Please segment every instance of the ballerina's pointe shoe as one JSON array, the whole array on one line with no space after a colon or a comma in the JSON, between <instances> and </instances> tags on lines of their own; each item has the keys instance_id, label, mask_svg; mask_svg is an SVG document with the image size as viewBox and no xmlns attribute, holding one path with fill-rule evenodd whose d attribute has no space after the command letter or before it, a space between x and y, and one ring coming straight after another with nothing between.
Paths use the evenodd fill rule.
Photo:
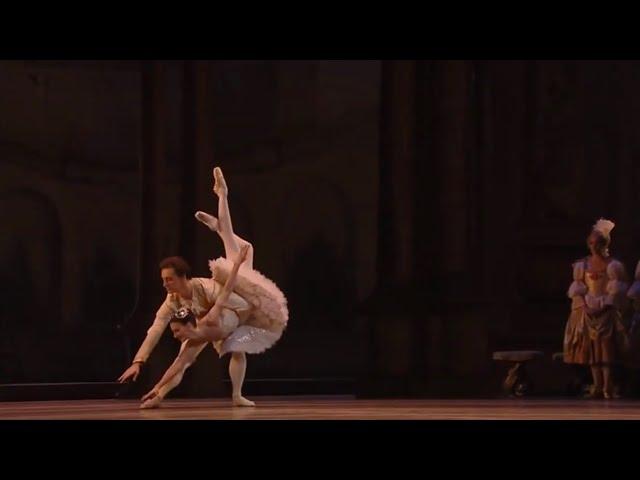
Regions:
<instances>
[{"instance_id":1,"label":"ballerina's pointe shoe","mask_svg":"<svg viewBox=\"0 0 640 480\"><path fill-rule=\"evenodd\" d=\"M199 221L205 225L211 230L215 232L218 231L218 222L217 218L211 215L201 211L195 212L195 218Z\"/></svg>"}]
</instances>

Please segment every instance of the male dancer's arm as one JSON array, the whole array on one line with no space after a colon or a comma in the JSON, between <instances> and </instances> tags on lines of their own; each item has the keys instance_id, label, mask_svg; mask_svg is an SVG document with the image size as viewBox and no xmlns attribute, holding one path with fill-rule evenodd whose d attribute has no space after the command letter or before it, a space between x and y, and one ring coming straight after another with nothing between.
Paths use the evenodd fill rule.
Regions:
<instances>
[{"instance_id":1,"label":"male dancer's arm","mask_svg":"<svg viewBox=\"0 0 640 480\"><path fill-rule=\"evenodd\" d=\"M172 310L170 306L170 296L168 295L166 299L157 311L154 322L148 330L145 339L134 357L132 364L118 379L121 384L131 379L136 382L141 366L146 362L149 356L157 344L168 324L172 314Z\"/></svg>"}]
</instances>

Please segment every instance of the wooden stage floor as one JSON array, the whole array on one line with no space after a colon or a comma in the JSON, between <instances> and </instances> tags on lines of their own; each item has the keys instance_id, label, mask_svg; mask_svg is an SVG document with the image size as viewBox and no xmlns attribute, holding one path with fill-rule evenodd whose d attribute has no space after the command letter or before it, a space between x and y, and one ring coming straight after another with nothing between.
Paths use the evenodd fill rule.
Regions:
<instances>
[{"instance_id":1,"label":"wooden stage floor","mask_svg":"<svg viewBox=\"0 0 640 480\"><path fill-rule=\"evenodd\" d=\"M71 419L98 420L312 420L576 420L640 420L640 400L526 399L513 399L453 400L439 399L409 400L403 399L361 400L346 396L312 397L253 397L259 406L252 408L233 408L227 399L169 399L157 410L140 410L138 400L104 400L25 402L0 402L0 420L67 420Z\"/></svg>"}]
</instances>

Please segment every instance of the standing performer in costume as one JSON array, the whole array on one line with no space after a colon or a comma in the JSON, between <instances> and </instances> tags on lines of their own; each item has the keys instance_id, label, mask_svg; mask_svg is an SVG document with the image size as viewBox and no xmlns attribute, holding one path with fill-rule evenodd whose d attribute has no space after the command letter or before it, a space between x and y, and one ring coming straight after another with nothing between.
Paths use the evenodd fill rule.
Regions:
<instances>
[{"instance_id":1,"label":"standing performer in costume","mask_svg":"<svg viewBox=\"0 0 640 480\"><path fill-rule=\"evenodd\" d=\"M590 365L594 383L588 397L593 398L602 397L611 398L615 395L611 370L612 366L621 362L626 335L621 319L621 313L626 305L627 281L624 265L609 255L610 233L616 224L606 219L599 219L586 240L591 254L573 264L573 282L570 286L567 294L572 300L571 312L565 329L564 344L564 362L572 364Z\"/></svg>"},{"instance_id":2,"label":"standing performer in costume","mask_svg":"<svg viewBox=\"0 0 640 480\"><path fill-rule=\"evenodd\" d=\"M640 368L640 260L635 269L634 281L628 291L627 296L631 301L633 308L633 312L630 319L628 331L629 341L629 349L626 364L630 378L630 393L634 395L638 395L638 381L640 378L639 372Z\"/></svg>"}]
</instances>

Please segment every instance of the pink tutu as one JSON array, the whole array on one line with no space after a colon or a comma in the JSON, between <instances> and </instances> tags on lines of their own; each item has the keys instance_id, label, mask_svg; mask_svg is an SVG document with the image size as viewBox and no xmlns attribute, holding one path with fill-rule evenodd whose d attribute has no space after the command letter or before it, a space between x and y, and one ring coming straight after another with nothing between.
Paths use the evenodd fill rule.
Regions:
<instances>
[{"instance_id":1,"label":"pink tutu","mask_svg":"<svg viewBox=\"0 0 640 480\"><path fill-rule=\"evenodd\" d=\"M238 273L234 292L241 296L252 305L251 315L244 324L240 326L216 347L221 356L228 352L261 353L275 344L282 334L287 325L289 315L286 297L276 284L256 270L241 266ZM233 266L233 262L222 257L208 262L214 279L221 284L225 283Z\"/></svg>"}]
</instances>

